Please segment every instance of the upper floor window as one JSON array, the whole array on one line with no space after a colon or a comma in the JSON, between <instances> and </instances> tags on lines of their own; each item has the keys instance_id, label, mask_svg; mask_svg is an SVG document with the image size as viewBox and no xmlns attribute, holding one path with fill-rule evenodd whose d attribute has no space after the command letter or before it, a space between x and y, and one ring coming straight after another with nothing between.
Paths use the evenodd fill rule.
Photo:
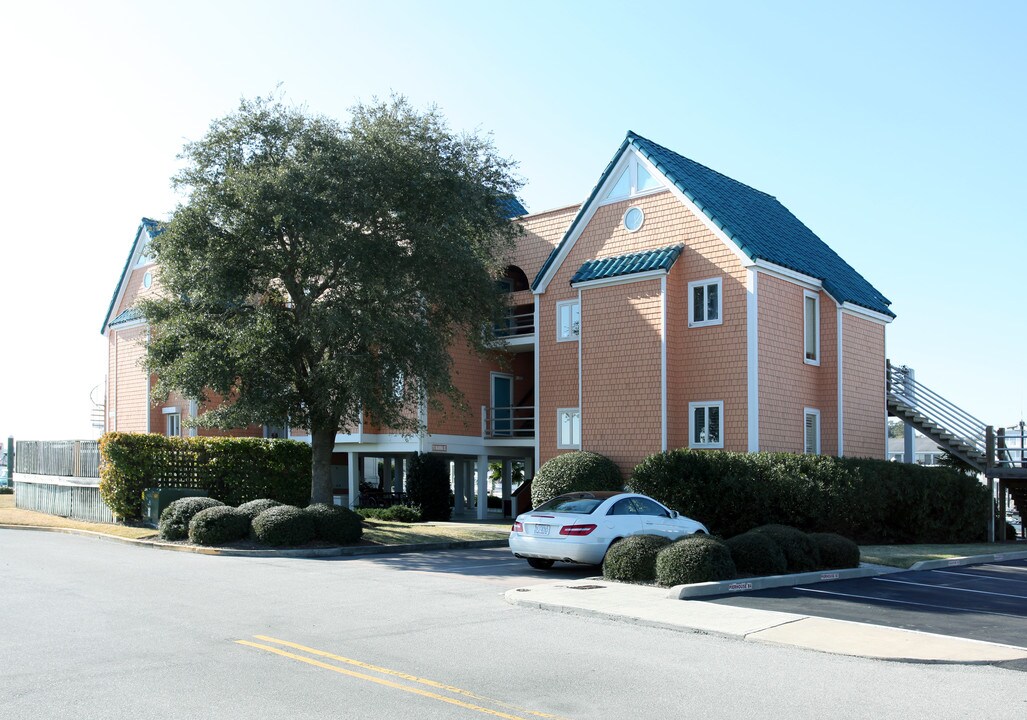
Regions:
<instances>
[{"instance_id":1,"label":"upper floor window","mask_svg":"<svg viewBox=\"0 0 1027 720\"><path fill-rule=\"evenodd\" d=\"M689 423L690 427L689 448L723 448L722 426L723 404L721 400L711 402L698 402L689 404Z\"/></svg>"},{"instance_id":2,"label":"upper floor window","mask_svg":"<svg viewBox=\"0 0 1027 720\"><path fill-rule=\"evenodd\" d=\"M698 327L722 324L721 290L722 284L721 278L715 278L688 283L689 295L689 327Z\"/></svg>"},{"instance_id":3,"label":"upper floor window","mask_svg":"<svg viewBox=\"0 0 1027 720\"><path fill-rule=\"evenodd\" d=\"M804 359L807 364L820 365L819 305L819 294L809 291L804 291Z\"/></svg>"},{"instance_id":4,"label":"upper floor window","mask_svg":"<svg viewBox=\"0 0 1027 720\"><path fill-rule=\"evenodd\" d=\"M663 185L649 170L643 162L634 154L628 154L626 161L622 163L617 175L602 201L604 203L619 201L634 196L662 189Z\"/></svg>"},{"instance_id":5,"label":"upper floor window","mask_svg":"<svg viewBox=\"0 0 1027 720\"><path fill-rule=\"evenodd\" d=\"M558 418L558 432L557 447L560 449L579 449L581 442L581 435L580 412L579 408L563 408L557 410Z\"/></svg>"},{"instance_id":6,"label":"upper floor window","mask_svg":"<svg viewBox=\"0 0 1027 720\"><path fill-rule=\"evenodd\" d=\"M820 454L820 414L819 410L808 408L804 408L804 454Z\"/></svg>"},{"instance_id":7,"label":"upper floor window","mask_svg":"<svg viewBox=\"0 0 1027 720\"><path fill-rule=\"evenodd\" d=\"M580 333L580 303L576 300L571 301L566 301L557 303L557 341L574 341L578 340Z\"/></svg>"},{"instance_id":8,"label":"upper floor window","mask_svg":"<svg viewBox=\"0 0 1027 720\"><path fill-rule=\"evenodd\" d=\"M166 435L169 437L176 437L181 435L181 414L176 412L174 413L165 414L166 422Z\"/></svg>"}]
</instances>

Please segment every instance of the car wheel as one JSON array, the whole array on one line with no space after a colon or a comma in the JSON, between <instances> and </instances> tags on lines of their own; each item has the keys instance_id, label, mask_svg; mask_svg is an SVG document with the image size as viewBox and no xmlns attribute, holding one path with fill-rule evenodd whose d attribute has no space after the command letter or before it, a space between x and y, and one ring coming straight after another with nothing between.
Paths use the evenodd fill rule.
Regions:
<instances>
[{"instance_id":1,"label":"car wheel","mask_svg":"<svg viewBox=\"0 0 1027 720\"><path fill-rule=\"evenodd\" d=\"M549 569L553 566L555 561L551 559L533 558L527 558L527 561L530 567L543 570Z\"/></svg>"},{"instance_id":2,"label":"car wheel","mask_svg":"<svg viewBox=\"0 0 1027 720\"><path fill-rule=\"evenodd\" d=\"M598 565L601 569L604 565L606 556L608 555L609 551L612 547L623 539L618 537L611 541L607 548L606 552L604 554L603 558Z\"/></svg>"}]
</instances>

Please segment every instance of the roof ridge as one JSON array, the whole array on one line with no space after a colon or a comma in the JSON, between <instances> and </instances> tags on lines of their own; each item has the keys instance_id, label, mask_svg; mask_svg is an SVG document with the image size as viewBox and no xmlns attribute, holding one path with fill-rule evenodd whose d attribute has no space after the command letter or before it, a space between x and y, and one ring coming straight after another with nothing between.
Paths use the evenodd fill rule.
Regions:
<instances>
[{"instance_id":1,"label":"roof ridge","mask_svg":"<svg viewBox=\"0 0 1027 720\"><path fill-rule=\"evenodd\" d=\"M780 202L775 196L722 173L704 164L680 154L656 142L629 130L628 133L629 139L638 139L650 144L661 150L702 168L707 171L738 185L765 196L774 200Z\"/></svg>"}]
</instances>

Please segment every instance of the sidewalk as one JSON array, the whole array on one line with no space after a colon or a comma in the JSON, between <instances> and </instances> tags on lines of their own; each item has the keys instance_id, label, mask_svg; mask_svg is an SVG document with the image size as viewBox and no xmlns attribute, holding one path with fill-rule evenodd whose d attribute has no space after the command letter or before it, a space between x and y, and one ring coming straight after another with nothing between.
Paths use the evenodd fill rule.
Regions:
<instances>
[{"instance_id":1,"label":"sidewalk","mask_svg":"<svg viewBox=\"0 0 1027 720\"><path fill-rule=\"evenodd\" d=\"M505 593L505 600L515 605L586 616L594 616L667 629L716 635L749 641L783 645L844 655L901 661L988 664L1027 659L1027 648L1023 648L888 627L788 613L759 610L669 598L667 589L586 579L579 581L516 588Z\"/></svg>"}]
</instances>

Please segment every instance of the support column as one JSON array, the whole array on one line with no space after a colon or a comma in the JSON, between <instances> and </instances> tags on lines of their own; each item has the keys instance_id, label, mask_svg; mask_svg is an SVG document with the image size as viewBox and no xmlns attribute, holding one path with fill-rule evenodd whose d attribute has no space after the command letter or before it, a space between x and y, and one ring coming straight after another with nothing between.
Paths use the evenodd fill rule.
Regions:
<instances>
[{"instance_id":1,"label":"support column","mask_svg":"<svg viewBox=\"0 0 1027 720\"><path fill-rule=\"evenodd\" d=\"M915 434L914 429L910 424L903 422L904 432L904 443L903 462L910 464L915 463Z\"/></svg>"},{"instance_id":2,"label":"support column","mask_svg":"<svg viewBox=\"0 0 1027 720\"><path fill-rule=\"evenodd\" d=\"M466 460L455 460L453 464L453 480L454 502L453 515L462 515L465 508L465 491L464 487L465 483L465 470Z\"/></svg>"},{"instance_id":3,"label":"support column","mask_svg":"<svg viewBox=\"0 0 1027 720\"><path fill-rule=\"evenodd\" d=\"M487 519L487 507L489 466L488 455L479 455L477 462L477 519L482 520Z\"/></svg>"},{"instance_id":4,"label":"support column","mask_svg":"<svg viewBox=\"0 0 1027 720\"><path fill-rule=\"evenodd\" d=\"M503 517L512 517L512 461L505 458L502 462L502 499Z\"/></svg>"},{"instance_id":5,"label":"support column","mask_svg":"<svg viewBox=\"0 0 1027 720\"><path fill-rule=\"evenodd\" d=\"M361 476L360 457L358 452L347 452L348 472L348 507L352 510L359 506L359 489Z\"/></svg>"},{"instance_id":6,"label":"support column","mask_svg":"<svg viewBox=\"0 0 1027 720\"><path fill-rule=\"evenodd\" d=\"M523 476L523 481L528 481L534 478L534 457L530 456L523 458L524 471Z\"/></svg>"},{"instance_id":7,"label":"support column","mask_svg":"<svg viewBox=\"0 0 1027 720\"><path fill-rule=\"evenodd\" d=\"M472 510L475 506L474 501L474 460L469 460L465 462L464 473L464 482L463 486L465 495L465 507Z\"/></svg>"},{"instance_id":8,"label":"support column","mask_svg":"<svg viewBox=\"0 0 1027 720\"><path fill-rule=\"evenodd\" d=\"M999 498L998 510L999 528L997 540L1000 542L1007 542L1006 526L1007 496L1007 486L1005 480L1000 479L998 482Z\"/></svg>"},{"instance_id":9,"label":"support column","mask_svg":"<svg viewBox=\"0 0 1027 720\"><path fill-rule=\"evenodd\" d=\"M393 492L399 493L403 491L404 461L402 457L393 458Z\"/></svg>"}]
</instances>

